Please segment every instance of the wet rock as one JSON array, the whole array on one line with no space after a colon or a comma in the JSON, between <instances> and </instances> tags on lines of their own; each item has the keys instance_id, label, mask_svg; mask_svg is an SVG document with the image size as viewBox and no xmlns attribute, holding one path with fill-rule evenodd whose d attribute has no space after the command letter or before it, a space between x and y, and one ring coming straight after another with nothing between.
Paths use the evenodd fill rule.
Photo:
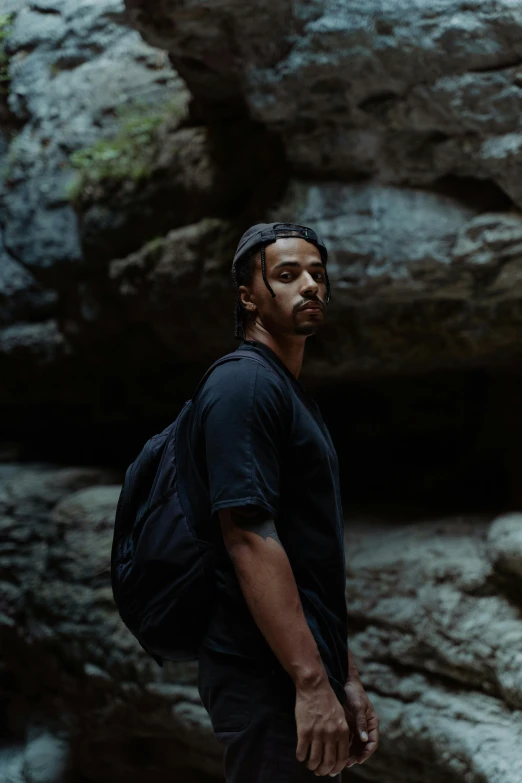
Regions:
<instances>
[{"instance_id":1,"label":"wet rock","mask_svg":"<svg viewBox=\"0 0 522 783\"><path fill-rule=\"evenodd\" d=\"M316 183L294 181L271 219L293 220L314 225L329 247L328 272L333 294L324 326L307 347L307 357L303 369L303 379L340 380L356 373L417 371L423 369L483 366L519 353L518 324L521 318L518 276L522 261L521 251L522 221L518 214L507 212L484 212L449 195L382 185L372 182L345 184L332 182Z\"/></svg>"},{"instance_id":2,"label":"wet rock","mask_svg":"<svg viewBox=\"0 0 522 783\"><path fill-rule=\"evenodd\" d=\"M517 513L503 515L494 520L489 530L488 537L488 553L495 568L501 573L515 580L520 580L522 576L522 515Z\"/></svg>"},{"instance_id":3,"label":"wet rock","mask_svg":"<svg viewBox=\"0 0 522 783\"><path fill-rule=\"evenodd\" d=\"M43 288L30 272L17 262L4 250L0 237L0 323L6 325L17 321L23 321L29 318L39 319L51 315L56 307L58 297L55 291Z\"/></svg>"},{"instance_id":4,"label":"wet rock","mask_svg":"<svg viewBox=\"0 0 522 783\"><path fill-rule=\"evenodd\" d=\"M5 464L1 466L0 520L3 543L1 557L3 603L0 619L5 667L19 678L24 691L39 694L38 710L29 709L25 720L49 728L43 733L34 726L24 753L23 774L36 782L57 781L70 745L74 765L90 780L109 781L119 771L135 783L146 776L159 783L156 775L168 770L191 768L215 775L220 774L222 749L216 741L196 687L197 663L166 663L161 669L144 651L119 618L110 583L110 556L115 510L122 484L114 484L115 473L94 468L61 468L43 465L20 466Z\"/></svg>"},{"instance_id":5,"label":"wet rock","mask_svg":"<svg viewBox=\"0 0 522 783\"><path fill-rule=\"evenodd\" d=\"M48 732L44 732L27 744L25 751L23 767L23 774L27 783L63 783L69 766L69 747L67 741L54 736Z\"/></svg>"},{"instance_id":6,"label":"wet rock","mask_svg":"<svg viewBox=\"0 0 522 783\"><path fill-rule=\"evenodd\" d=\"M349 618L349 643L366 690L381 719L381 744L375 756L352 773L357 775L437 783L441 780L457 781L464 775L473 783L517 783L521 763L516 739L522 731L518 715L522 701L521 659L522 627L519 611L511 596L520 574L504 571L501 579L491 558L492 543L516 521L514 515L492 522L489 517L463 517L414 522L390 529L389 523L352 519L346 531L347 571L346 593ZM67 723L66 740L85 777L104 783L118 772L127 774L132 783L159 770L188 769L218 776L221 771L222 749L216 741L196 687L197 663L168 663L159 670L120 621L112 599L109 578L111 523L120 485L102 483L111 479L95 470L58 470L48 466L3 466L2 532L8 546L2 556L6 585L20 594L0 619L5 646L5 665L25 676L28 688L39 693L39 717L47 716L53 737L60 737L60 714ZM32 660L30 676L25 662Z\"/></svg>"},{"instance_id":7,"label":"wet rock","mask_svg":"<svg viewBox=\"0 0 522 783\"><path fill-rule=\"evenodd\" d=\"M233 333L234 296L229 276L235 236L231 225L223 220L207 219L198 223L173 230L165 237L149 243L136 253L111 263L109 273L119 296L125 303L129 319L149 324L163 344L172 349L181 360L190 361L195 354L210 361L219 351L228 334Z\"/></svg>"},{"instance_id":8,"label":"wet rock","mask_svg":"<svg viewBox=\"0 0 522 783\"><path fill-rule=\"evenodd\" d=\"M347 529L347 602L350 625L349 643L365 688L381 719L381 745L372 759L353 771L365 779L367 772L392 782L404 779L419 781L461 780L463 775L474 781L517 781L522 762L513 738L522 731L519 717L522 693L520 646L522 638L520 614L505 583L497 582L488 555L488 539L496 527L487 518L459 518L428 522L415 522L392 530L386 525L360 519Z\"/></svg>"},{"instance_id":9,"label":"wet rock","mask_svg":"<svg viewBox=\"0 0 522 783\"><path fill-rule=\"evenodd\" d=\"M519 128L522 49L519 34L522 21L510 2L500 2L493 7L485 0L464 7L453 1L431 9L419 4L405 12L394 0L372 1L361 7L333 0L273 4L267 9L256 2L247 15L238 0L229 0L219 5L163 2L152 8L143 0L125 0L131 19L148 41L167 50L192 92L204 103L227 111L230 100L244 101L255 118L282 134L289 158L296 169L322 176L373 175L381 182L426 185L451 172L496 181L519 206L522 202L516 170L521 151ZM218 58L217 52L233 52L233 56ZM269 17L272 22L269 32L263 27Z\"/></svg>"}]
</instances>

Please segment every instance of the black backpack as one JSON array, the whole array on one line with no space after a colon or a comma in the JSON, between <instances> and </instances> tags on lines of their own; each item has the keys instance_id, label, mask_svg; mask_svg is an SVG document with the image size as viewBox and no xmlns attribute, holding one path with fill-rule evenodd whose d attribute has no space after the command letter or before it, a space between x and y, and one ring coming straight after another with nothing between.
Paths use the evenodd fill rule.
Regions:
<instances>
[{"instance_id":1,"label":"black backpack","mask_svg":"<svg viewBox=\"0 0 522 783\"><path fill-rule=\"evenodd\" d=\"M197 394L214 368L225 362L241 358L254 360L274 372L274 368L257 355L237 349L216 361L203 376L192 398L188 400L175 420L165 430L149 439L135 460L127 469L117 506L111 556L111 580L114 599L122 620L144 649L162 667L163 659L182 661L196 659L212 606L214 579L214 548L210 543L199 538L194 527L190 504L179 478L176 444Z\"/></svg>"}]
</instances>

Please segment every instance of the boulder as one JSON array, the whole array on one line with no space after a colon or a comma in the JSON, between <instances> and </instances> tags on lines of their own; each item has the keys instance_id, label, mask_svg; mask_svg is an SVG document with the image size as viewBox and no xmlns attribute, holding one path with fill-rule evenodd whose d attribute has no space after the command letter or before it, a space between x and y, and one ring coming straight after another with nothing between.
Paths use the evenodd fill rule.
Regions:
<instances>
[{"instance_id":1,"label":"boulder","mask_svg":"<svg viewBox=\"0 0 522 783\"><path fill-rule=\"evenodd\" d=\"M488 553L493 566L500 574L504 574L508 579L516 585L522 577L522 515L519 513L503 514L493 521L488 533Z\"/></svg>"},{"instance_id":2,"label":"boulder","mask_svg":"<svg viewBox=\"0 0 522 783\"><path fill-rule=\"evenodd\" d=\"M380 182L427 185L450 172L496 182L517 204L522 205L522 193L515 170L522 151L519 128L522 50L521 37L522 18L511 0L479 0L468 6L449 0L434 7L411 3L407 9L395 0L371 0L360 7L344 0L321 0L249 5L248 14L239 0L227 0L223 3L164 0L153 7L144 0L125 0L131 20L151 44L165 48L193 94L216 111L229 111L230 102L246 103L252 116L282 135L289 159L296 170L322 176L372 175Z\"/></svg>"},{"instance_id":3,"label":"boulder","mask_svg":"<svg viewBox=\"0 0 522 783\"><path fill-rule=\"evenodd\" d=\"M43 465L20 466L2 465L2 533L6 543L2 552L4 607L0 620L5 669L19 678L21 693L33 694L24 711L30 745L10 763L11 772L31 766L33 777L42 772L40 751L51 752L57 765L68 756L86 779L106 783L119 774L136 783L145 777L157 783L168 774L186 774L186 780L198 780L197 775L221 775L222 749L215 737L196 688L197 662L167 663L160 670L121 622L112 598L109 569L112 522L120 487L110 475L96 469L66 469ZM378 750L365 764L351 768L354 778L437 783L465 779L472 783L518 783L522 767L517 738L522 738L520 711L522 703L522 624L514 590L520 574L505 570L500 575L491 559L492 544L516 517L493 520L487 515L422 520L391 526L389 521L353 518L346 525L347 578L346 593L349 621L349 643L367 693L379 714L381 738ZM34 694L38 694L38 712L33 711ZM21 712L12 711L12 720L20 720Z\"/></svg>"},{"instance_id":4,"label":"boulder","mask_svg":"<svg viewBox=\"0 0 522 783\"><path fill-rule=\"evenodd\" d=\"M61 769L70 764L89 780L108 783L119 773L135 783L146 778L158 783L169 769L197 783L197 772L220 775L222 749L215 738L196 688L197 662L165 663L161 669L144 651L119 618L110 583L110 557L115 513L121 485L113 483L117 473L95 468L66 468L35 464L23 466L1 465L0 525L4 541L1 556L3 602L0 620L4 668L17 678L19 690L11 693L12 715L6 719L8 729L20 731L20 713L13 706L29 694L33 697L22 711L28 739L23 758L10 761L11 775L21 767L28 783L58 782ZM38 707L30 706L37 693Z\"/></svg>"},{"instance_id":5,"label":"boulder","mask_svg":"<svg viewBox=\"0 0 522 783\"><path fill-rule=\"evenodd\" d=\"M522 626L519 603L513 600L513 576L508 583L497 579L488 555L488 540L498 523L487 517L461 517L427 521L418 521L394 527L367 519L354 520L347 528L347 604L349 616L349 644L356 661L363 684L381 719L381 746L366 764L351 768L356 775L370 780L429 782L466 780L502 783L519 779L522 763L517 740L522 731L520 708L522 701Z\"/></svg>"}]
</instances>

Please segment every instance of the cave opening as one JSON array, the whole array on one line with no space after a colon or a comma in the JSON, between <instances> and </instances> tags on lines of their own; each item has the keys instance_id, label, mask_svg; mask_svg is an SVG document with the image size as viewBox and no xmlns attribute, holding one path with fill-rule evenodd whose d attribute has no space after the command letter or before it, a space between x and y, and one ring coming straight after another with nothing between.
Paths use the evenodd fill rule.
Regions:
<instances>
[{"instance_id":1,"label":"cave opening","mask_svg":"<svg viewBox=\"0 0 522 783\"><path fill-rule=\"evenodd\" d=\"M432 514L480 512L499 512L516 509L522 498L519 481L522 437L522 374L481 369L352 380L313 390L312 394L318 403L338 453L344 514L360 513L384 515L389 519ZM125 397L123 386L116 388L114 378L106 380L105 390L98 388L99 398L94 403L40 402L2 411L4 424L0 458L4 461L55 463L66 466L85 465L115 468L122 476L148 438L165 428L189 399L205 367L180 370L177 384L171 377L168 394L158 393L157 404L139 404Z\"/></svg>"},{"instance_id":2,"label":"cave opening","mask_svg":"<svg viewBox=\"0 0 522 783\"><path fill-rule=\"evenodd\" d=\"M339 458L344 510L348 512L373 513L398 518L459 513L494 513L515 509L522 497L519 487L519 456L522 439L522 416L518 402L522 391L522 376L476 369L355 381L315 392L315 396L335 443Z\"/></svg>"}]
</instances>

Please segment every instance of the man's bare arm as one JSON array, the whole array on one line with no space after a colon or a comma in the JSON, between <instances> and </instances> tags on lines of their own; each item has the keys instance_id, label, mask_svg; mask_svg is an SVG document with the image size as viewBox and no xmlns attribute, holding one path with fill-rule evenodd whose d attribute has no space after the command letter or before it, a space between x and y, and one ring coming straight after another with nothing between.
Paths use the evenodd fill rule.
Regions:
<instances>
[{"instance_id":1,"label":"man's bare arm","mask_svg":"<svg viewBox=\"0 0 522 783\"><path fill-rule=\"evenodd\" d=\"M360 679L357 667L354 659L352 654L350 650L348 650L348 680L358 680Z\"/></svg>"},{"instance_id":2,"label":"man's bare arm","mask_svg":"<svg viewBox=\"0 0 522 783\"><path fill-rule=\"evenodd\" d=\"M266 510L253 506L227 508L218 512L225 545L235 568L242 591L253 618L280 662L297 686L317 686L327 684L327 676L315 641L305 618L291 565L278 536L274 520Z\"/></svg>"},{"instance_id":3,"label":"man's bare arm","mask_svg":"<svg viewBox=\"0 0 522 783\"><path fill-rule=\"evenodd\" d=\"M315 641L306 620L290 563L278 536L274 520L267 511L254 507L240 507L218 511L225 544L235 568L242 591L253 618L284 668L293 680L296 688L295 716L297 732L296 758L317 775L337 775L348 762L350 751L350 730L344 710L331 687Z\"/></svg>"}]
</instances>

